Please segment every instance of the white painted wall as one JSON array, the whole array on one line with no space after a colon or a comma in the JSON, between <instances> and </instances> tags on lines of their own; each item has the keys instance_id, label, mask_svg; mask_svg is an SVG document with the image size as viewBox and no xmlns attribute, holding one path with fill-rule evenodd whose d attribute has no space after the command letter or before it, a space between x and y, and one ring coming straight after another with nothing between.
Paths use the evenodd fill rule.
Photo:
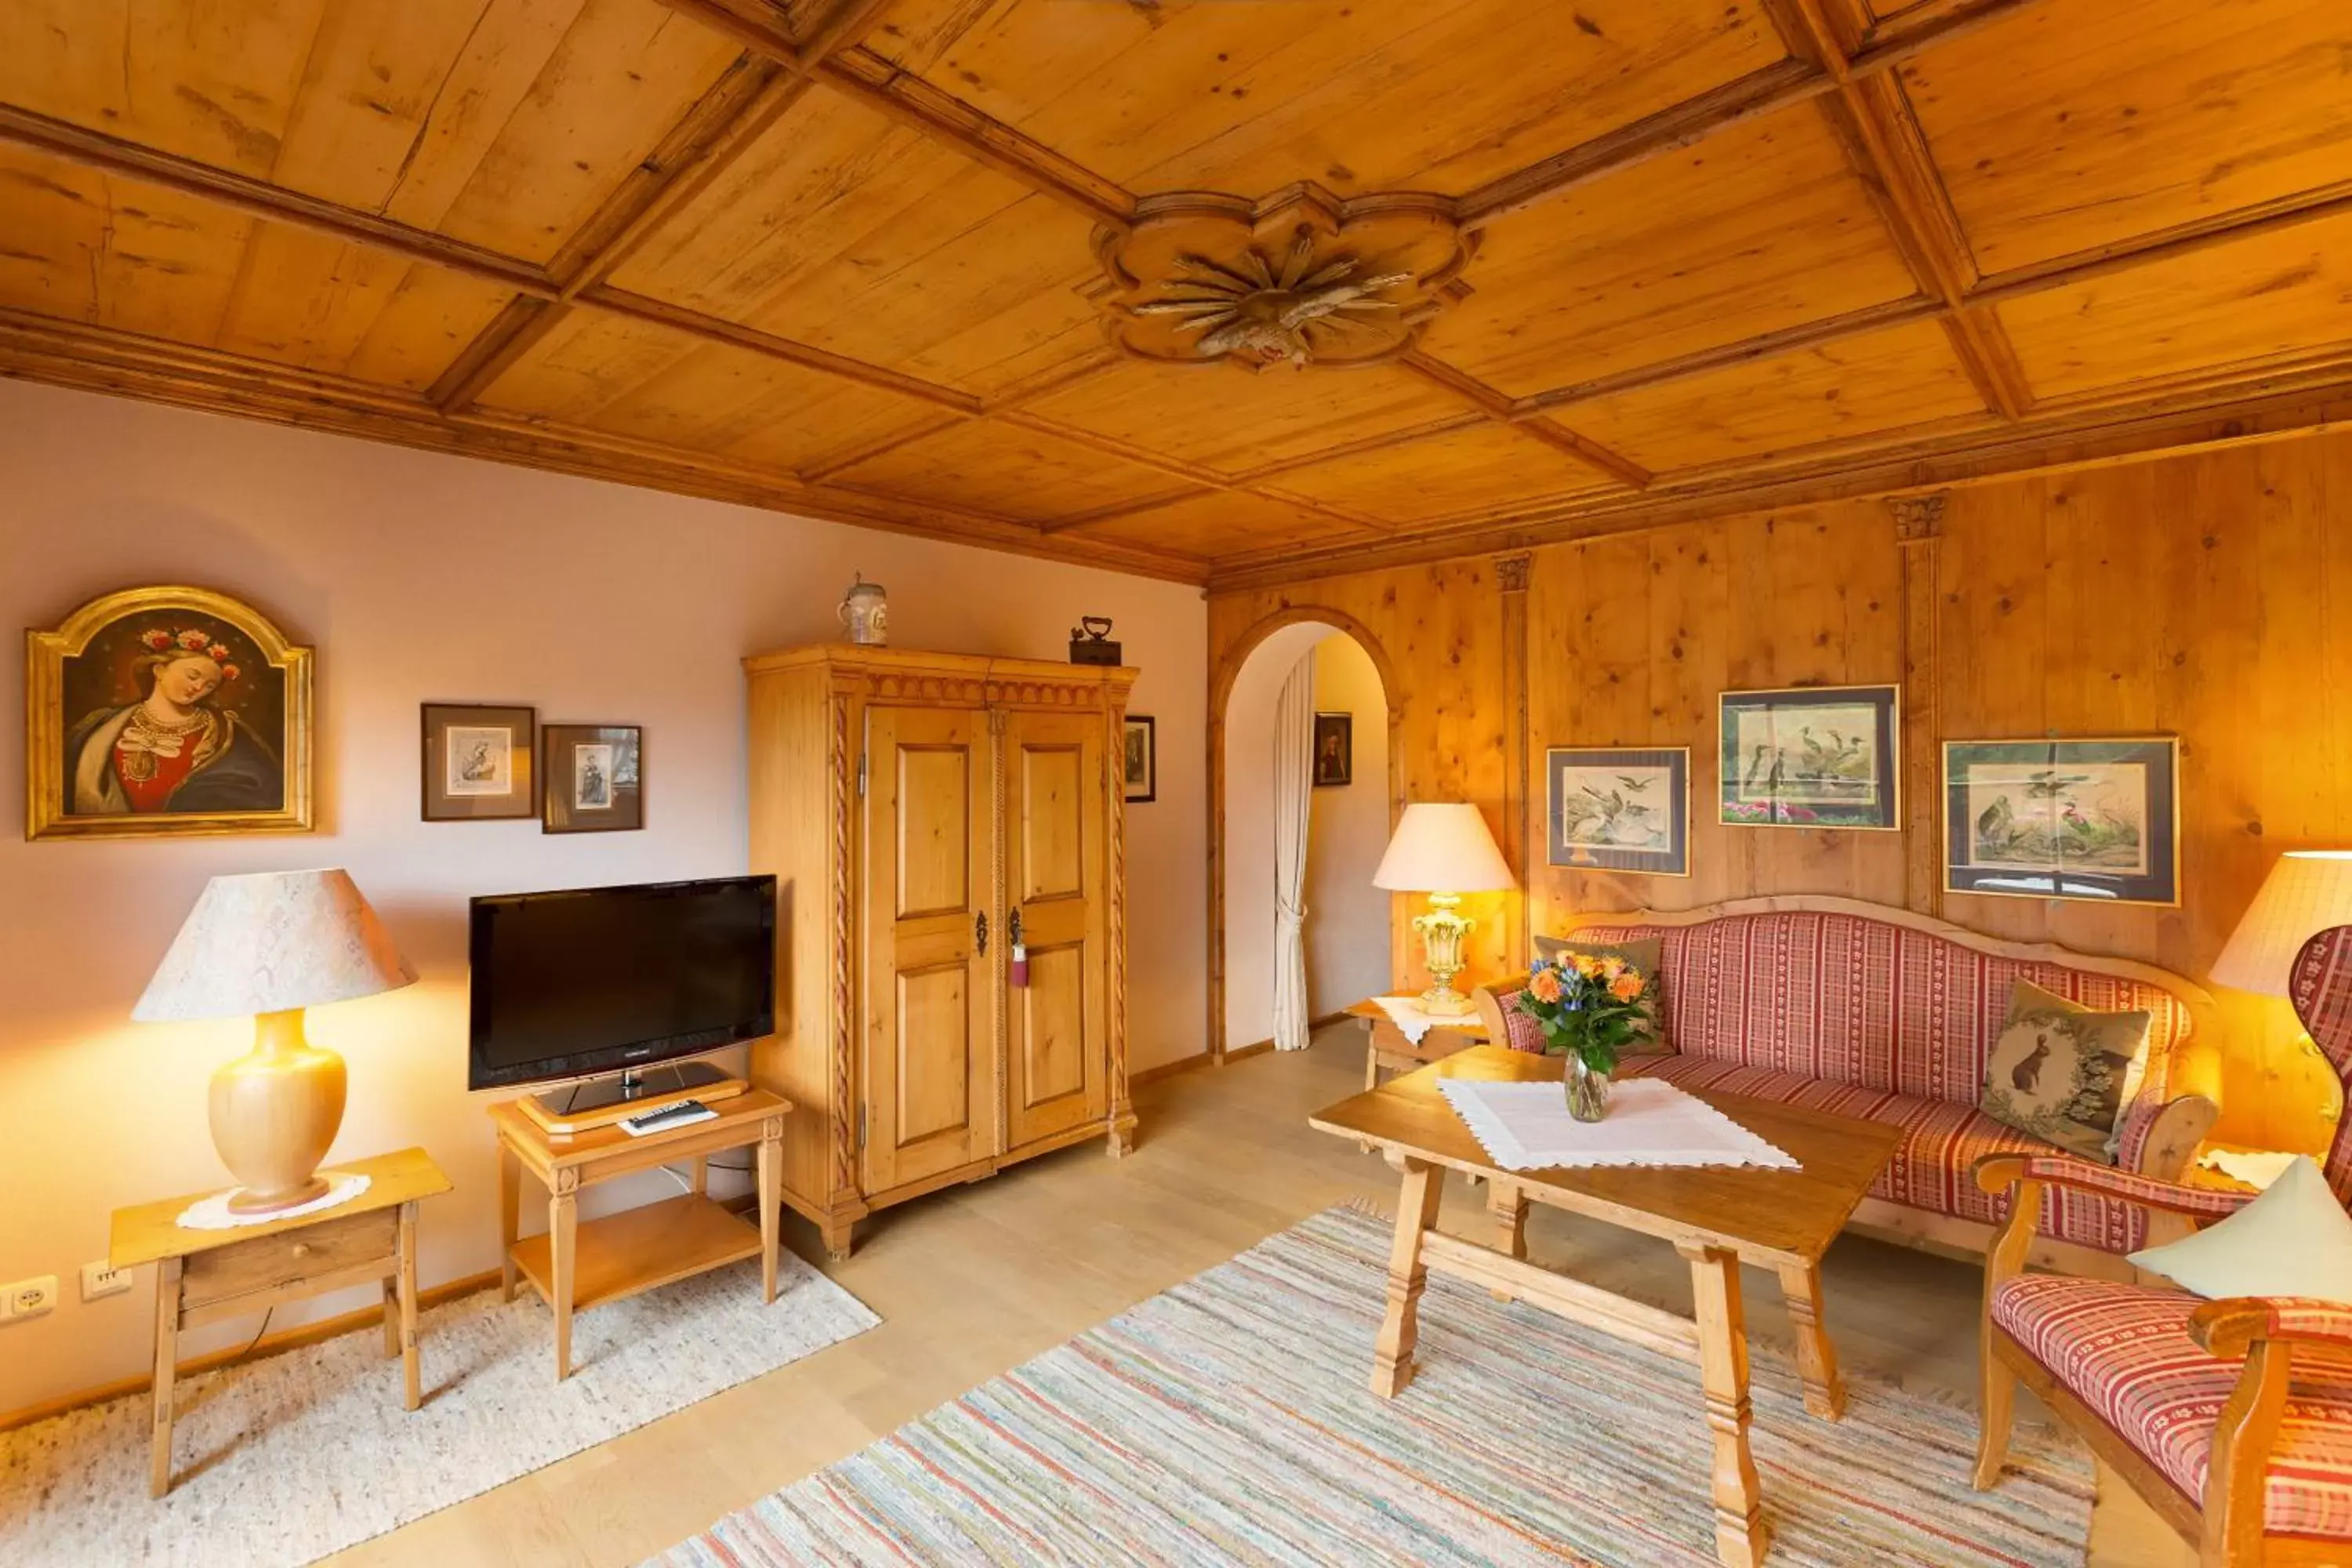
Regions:
<instances>
[{"instance_id":1,"label":"white painted wall","mask_svg":"<svg viewBox=\"0 0 2352 1568\"><path fill-rule=\"evenodd\" d=\"M1390 987L1391 895L1370 886L1389 837L1387 702L1375 664L1352 636L1334 635L1315 645L1316 710L1352 714L1352 783L1313 789L1307 876L1306 942L1311 1016L1322 1017Z\"/></svg>"},{"instance_id":2,"label":"white painted wall","mask_svg":"<svg viewBox=\"0 0 2352 1568\"><path fill-rule=\"evenodd\" d=\"M0 837L0 1280L55 1272L67 1299L50 1317L0 1327L0 1412L144 1370L152 1305L149 1285L85 1307L74 1284L79 1264L104 1256L110 1209L224 1182L205 1126L207 1075L250 1043L249 1025L133 1026L129 1010L209 875L335 863L349 868L423 975L408 991L318 1010L310 1032L350 1061L351 1104L334 1158L424 1144L457 1184L424 1210L422 1274L427 1285L495 1266L495 1177L485 1099L465 1092L465 900L479 893L730 874L747 867L742 654L836 636L834 605L856 568L889 588L894 640L908 646L1057 658L1081 614L1110 615L1140 676L1132 706L1158 720L1158 801L1129 808L1130 1063L1139 1069L1203 1050L1205 607L1197 590L696 500L19 383L0 381L0 624L46 626L97 594L142 584L194 582L248 599L317 649L318 832L309 836L33 844ZM531 703L543 720L638 722L647 730L646 831L546 837L533 822L425 824L418 817L418 703L430 700ZM1 810L22 819L23 736L14 721L0 725ZM366 1303L348 1294L278 1315L278 1328ZM253 1332L239 1321L191 1338L191 1352ZM20 690L22 641L9 638L0 689Z\"/></svg>"}]
</instances>

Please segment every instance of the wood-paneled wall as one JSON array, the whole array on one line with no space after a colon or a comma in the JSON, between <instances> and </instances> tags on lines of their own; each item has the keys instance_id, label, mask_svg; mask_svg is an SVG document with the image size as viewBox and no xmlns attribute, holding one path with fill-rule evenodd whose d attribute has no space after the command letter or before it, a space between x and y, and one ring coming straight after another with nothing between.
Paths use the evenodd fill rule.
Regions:
<instances>
[{"instance_id":1,"label":"wood-paneled wall","mask_svg":"<svg viewBox=\"0 0 2352 1568\"><path fill-rule=\"evenodd\" d=\"M1769 892L1835 893L1930 910L1989 932L2151 961L2201 980L2279 851L2352 845L2352 436L2329 435L1958 489L1924 507L1864 500L1680 525L1535 550L1521 605L1498 590L1493 560L1366 574L1212 600L1212 670L1232 661L1267 615L1319 605L1346 613L1381 641L1397 672L1399 784L1405 798L1469 798L1482 805L1527 873L1527 920L1537 931L1571 910L1678 907ZM2147 733L2180 736L2183 902L2177 910L1942 893L1936 742L1947 739ZM1716 695L1728 688L1842 682L1906 684L1906 831L1885 834L1729 827L1714 820ZM1542 864L1542 750L1563 744L1689 745L1693 754L1693 876L1680 879L1567 871ZM2282 1003L2224 992L2224 1137L2298 1148L2325 1142L2333 1095ZM1482 936L1480 962L1499 966L1520 943L1516 921L1497 918ZM1513 749L1523 689L1526 762Z\"/></svg>"}]
</instances>

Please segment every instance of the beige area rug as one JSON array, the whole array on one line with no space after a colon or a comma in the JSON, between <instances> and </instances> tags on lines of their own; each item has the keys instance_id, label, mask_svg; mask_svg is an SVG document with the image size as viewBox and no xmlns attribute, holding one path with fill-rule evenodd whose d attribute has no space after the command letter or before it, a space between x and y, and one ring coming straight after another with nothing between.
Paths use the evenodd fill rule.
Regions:
<instances>
[{"instance_id":1,"label":"beige area rug","mask_svg":"<svg viewBox=\"0 0 2352 1568\"><path fill-rule=\"evenodd\" d=\"M398 1361L383 1359L381 1334L372 1328L182 1383L174 1448L174 1489L162 1500L148 1498L149 1401L142 1393L0 1435L0 1564L65 1568L150 1564L260 1568L308 1563L447 1507L866 1331L880 1321L863 1303L788 1252L772 1307L761 1304L756 1258L575 1316L573 1376L553 1384L551 1314L528 1289L511 1305L487 1290L435 1308L420 1319L424 1408L401 1409Z\"/></svg>"}]
</instances>

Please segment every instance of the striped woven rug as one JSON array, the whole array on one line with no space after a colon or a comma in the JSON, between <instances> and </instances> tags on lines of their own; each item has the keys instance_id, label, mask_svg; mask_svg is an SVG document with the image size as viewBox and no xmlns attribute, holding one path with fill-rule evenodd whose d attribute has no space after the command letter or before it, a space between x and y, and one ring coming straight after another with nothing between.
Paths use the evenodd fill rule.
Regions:
<instances>
[{"instance_id":1,"label":"striped woven rug","mask_svg":"<svg viewBox=\"0 0 2352 1568\"><path fill-rule=\"evenodd\" d=\"M957 1564L1321 1563L1702 1565L1713 1563L1709 1449L1694 1368L1434 1276L1423 1299L1416 1381L1393 1403L1367 1391L1382 1295L1387 1224L1345 1208L1319 1215L913 1422L857 1455L767 1498L656 1560L673 1568L769 1568L822 1563ZM2095 1481L2088 1455L2070 1440L2021 1424L2006 1479L1988 1495L1970 1489L1974 1414L1849 1373L1849 1415L1838 1425L1808 1418L1790 1357L1764 1344L1754 1352L1752 1443L1773 1532L1770 1564L2082 1564Z\"/></svg>"}]
</instances>

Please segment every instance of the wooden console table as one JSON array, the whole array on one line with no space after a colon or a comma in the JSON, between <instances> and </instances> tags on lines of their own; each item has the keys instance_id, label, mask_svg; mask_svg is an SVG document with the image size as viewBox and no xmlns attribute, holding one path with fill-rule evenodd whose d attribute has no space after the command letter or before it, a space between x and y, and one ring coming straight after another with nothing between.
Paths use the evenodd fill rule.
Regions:
<instances>
[{"instance_id":1,"label":"wooden console table","mask_svg":"<svg viewBox=\"0 0 2352 1568\"><path fill-rule=\"evenodd\" d=\"M358 1284L381 1283L385 1354L404 1360L404 1407L414 1412L422 1404L416 1328L415 1241L418 1203L450 1189L450 1182L421 1147L412 1149L354 1163L336 1163L330 1171L369 1175L368 1190L328 1209L226 1229L181 1227L178 1216L218 1188L113 1212L108 1265L118 1269L150 1262L158 1264L152 1402L151 1496L162 1497L169 1489L179 1331Z\"/></svg>"},{"instance_id":2,"label":"wooden console table","mask_svg":"<svg viewBox=\"0 0 2352 1568\"><path fill-rule=\"evenodd\" d=\"M790 1102L769 1091L755 1089L714 1104L717 1118L637 1138L611 1124L568 1137L552 1136L510 1100L489 1108L499 1142L503 1300L513 1300L519 1277L529 1280L553 1310L556 1380L570 1375L572 1319L575 1312L757 1255L762 1258L762 1300L772 1303L776 1296L782 1134ZM578 1191L595 1183L685 1160L692 1163L691 1192L581 1224L575 1212ZM756 1145L759 1216L755 1226L707 1194L707 1160L712 1153ZM549 1228L543 1235L519 1237L520 1176L527 1170L549 1193Z\"/></svg>"}]
</instances>

